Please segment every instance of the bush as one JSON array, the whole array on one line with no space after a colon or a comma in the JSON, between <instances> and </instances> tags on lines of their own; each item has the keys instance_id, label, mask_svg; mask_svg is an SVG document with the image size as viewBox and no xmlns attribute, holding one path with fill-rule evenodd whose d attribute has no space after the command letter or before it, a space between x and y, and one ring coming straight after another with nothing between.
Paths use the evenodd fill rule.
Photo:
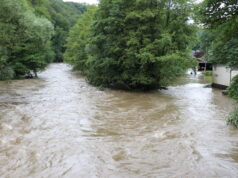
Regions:
<instances>
[{"instance_id":1,"label":"bush","mask_svg":"<svg viewBox=\"0 0 238 178\"><path fill-rule=\"evenodd\" d=\"M234 77L232 81L231 85L228 90L229 96L237 101L238 101L238 75Z\"/></svg>"},{"instance_id":2,"label":"bush","mask_svg":"<svg viewBox=\"0 0 238 178\"><path fill-rule=\"evenodd\" d=\"M12 68L10 67L6 67L2 69L0 69L0 80L9 80L14 78L14 72Z\"/></svg>"},{"instance_id":3,"label":"bush","mask_svg":"<svg viewBox=\"0 0 238 178\"><path fill-rule=\"evenodd\" d=\"M227 123L228 121L228 124L234 125L237 129L238 127L238 108L236 108L234 112L231 113L229 117Z\"/></svg>"},{"instance_id":4,"label":"bush","mask_svg":"<svg viewBox=\"0 0 238 178\"><path fill-rule=\"evenodd\" d=\"M228 94L230 97L234 99L238 102L238 75L234 77L232 81L231 85L228 89ZM237 129L238 127L238 108L236 108L234 112L231 113L228 119L228 124L234 125Z\"/></svg>"}]
</instances>

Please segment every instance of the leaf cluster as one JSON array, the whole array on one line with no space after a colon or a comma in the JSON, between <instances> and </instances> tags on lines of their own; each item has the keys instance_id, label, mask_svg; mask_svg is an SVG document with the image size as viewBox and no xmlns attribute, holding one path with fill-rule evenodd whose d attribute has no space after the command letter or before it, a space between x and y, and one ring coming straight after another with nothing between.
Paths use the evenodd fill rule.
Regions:
<instances>
[{"instance_id":1,"label":"leaf cluster","mask_svg":"<svg viewBox=\"0 0 238 178\"><path fill-rule=\"evenodd\" d=\"M194 38L195 27L188 23L192 8L190 2L185 0L172 0L168 1L146 0L133 0L129 1L121 0L101 0L97 11L95 17L90 20L91 23L87 23L87 20L82 20L87 17L85 15L72 30L68 39L67 49L65 57L68 62L73 64L78 69L85 73L90 83L99 86L132 90L147 90L154 89L166 86L182 74L186 68L194 64L189 54L188 49L190 43Z\"/></svg>"},{"instance_id":2,"label":"leaf cluster","mask_svg":"<svg viewBox=\"0 0 238 178\"><path fill-rule=\"evenodd\" d=\"M6 79L11 78L14 76L24 75L27 72L31 70L35 72L44 69L47 64L51 61L51 45L50 40L53 34L53 27L50 21L44 18L38 17L33 13L31 9L28 5L25 0L12 0L10 1L6 0L2 0L1 4L0 19L0 61L1 79Z\"/></svg>"},{"instance_id":3,"label":"leaf cluster","mask_svg":"<svg viewBox=\"0 0 238 178\"><path fill-rule=\"evenodd\" d=\"M202 48L206 53L207 57L211 62L215 63L224 64L233 67L238 67L238 50L237 46L238 38L238 8L237 1L233 0L228 0L230 1L224 0L206 0L201 4L200 8L201 22L204 23L205 29L202 34L201 39Z\"/></svg>"},{"instance_id":4,"label":"leaf cluster","mask_svg":"<svg viewBox=\"0 0 238 178\"><path fill-rule=\"evenodd\" d=\"M63 54L65 50L65 45L69 30L76 22L80 16L87 8L87 4L66 3L61 0L2 0L0 6L0 60L0 80L6 79L17 78L27 73L32 72L36 73L36 72L44 69L47 65L49 63L53 61L62 62L63 60Z\"/></svg>"}]
</instances>

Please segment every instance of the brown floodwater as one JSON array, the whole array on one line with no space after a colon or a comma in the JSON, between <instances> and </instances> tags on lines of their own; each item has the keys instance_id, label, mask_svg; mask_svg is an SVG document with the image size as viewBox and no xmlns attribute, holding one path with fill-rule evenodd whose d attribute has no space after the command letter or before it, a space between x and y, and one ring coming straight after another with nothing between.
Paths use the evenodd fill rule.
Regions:
<instances>
[{"instance_id":1,"label":"brown floodwater","mask_svg":"<svg viewBox=\"0 0 238 178\"><path fill-rule=\"evenodd\" d=\"M213 89L204 87L209 81L201 75L195 76L188 76L180 80L167 90L144 93L138 93L109 90L100 90L86 83L84 77L71 71L70 65L62 64L51 64L47 70L39 75L40 79L26 80L20 80L8 82L0 82L0 178L104 178L176 177L180 178L229 177L238 177L238 130L226 125L226 119L229 113L235 107L235 103L230 99L222 95L220 90Z\"/></svg>"}]
</instances>

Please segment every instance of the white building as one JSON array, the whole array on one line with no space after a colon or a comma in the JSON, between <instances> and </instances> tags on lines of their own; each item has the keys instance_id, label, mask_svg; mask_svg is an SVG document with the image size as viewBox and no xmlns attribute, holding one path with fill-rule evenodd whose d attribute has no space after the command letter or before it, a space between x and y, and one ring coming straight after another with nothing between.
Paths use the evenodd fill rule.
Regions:
<instances>
[{"instance_id":1,"label":"white building","mask_svg":"<svg viewBox=\"0 0 238 178\"><path fill-rule=\"evenodd\" d=\"M238 68L230 68L224 65L213 65L213 87L218 88L225 89L230 86L232 78L237 75L238 75Z\"/></svg>"}]
</instances>

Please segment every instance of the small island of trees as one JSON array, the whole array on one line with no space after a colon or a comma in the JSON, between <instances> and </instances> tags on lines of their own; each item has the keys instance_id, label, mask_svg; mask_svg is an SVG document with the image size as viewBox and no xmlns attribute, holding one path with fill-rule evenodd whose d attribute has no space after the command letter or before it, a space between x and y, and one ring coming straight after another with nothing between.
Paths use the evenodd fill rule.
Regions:
<instances>
[{"instance_id":1,"label":"small island of trees","mask_svg":"<svg viewBox=\"0 0 238 178\"><path fill-rule=\"evenodd\" d=\"M207 59L214 64L224 64L232 68L238 67L238 8L237 1L213 0L206 0L198 4L191 0L101 0L98 6L84 4L64 2L60 0L2 0L0 6L0 80L7 80L19 78L31 72L37 76L37 72L44 70L49 63L65 61L73 66L75 70L79 70L83 73L90 84L97 86L128 90L140 90L144 91L166 87L189 68L196 66L196 62L191 54L191 49L196 46L203 50ZM238 78L235 77L229 90L229 95L238 101ZM238 127L238 114L236 110L230 117L229 122Z\"/></svg>"}]
</instances>

